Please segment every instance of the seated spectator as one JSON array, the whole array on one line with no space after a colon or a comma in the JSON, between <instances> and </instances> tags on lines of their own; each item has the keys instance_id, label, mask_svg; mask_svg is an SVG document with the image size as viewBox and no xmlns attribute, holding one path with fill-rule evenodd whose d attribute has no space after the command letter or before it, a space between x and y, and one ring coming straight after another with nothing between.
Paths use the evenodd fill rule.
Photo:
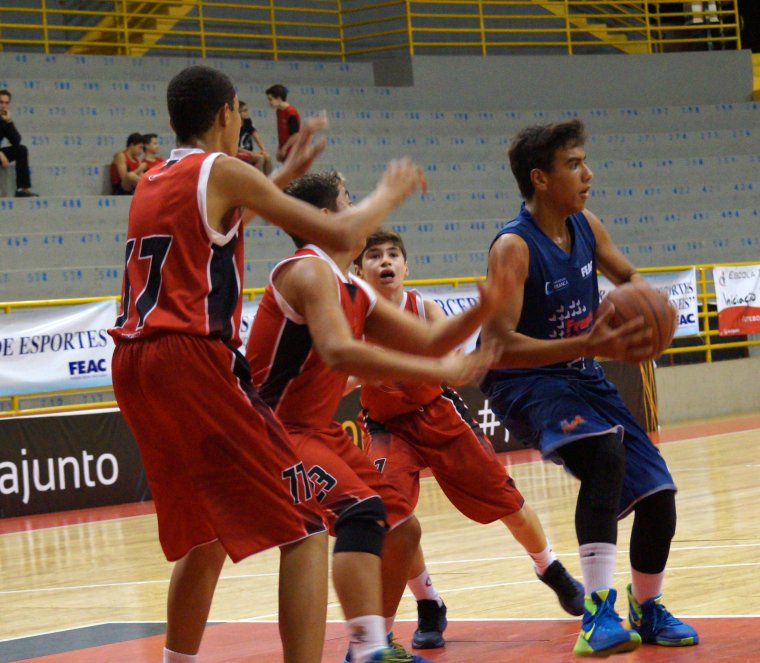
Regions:
<instances>
[{"instance_id":1,"label":"seated spectator","mask_svg":"<svg viewBox=\"0 0 760 663\"><path fill-rule=\"evenodd\" d=\"M114 155L111 166L112 195L132 195L140 178L149 165L140 159L143 152L143 135L135 132L127 136L126 149Z\"/></svg>"},{"instance_id":2,"label":"seated spectator","mask_svg":"<svg viewBox=\"0 0 760 663\"><path fill-rule=\"evenodd\" d=\"M7 168L15 161L16 181L16 197L35 197L38 195L31 191L31 177L28 159L28 148L21 144L21 136L14 124L10 108L12 96L8 89L0 89L0 145L5 138L9 141L10 145L5 147L0 147L0 167Z\"/></svg>"},{"instance_id":3,"label":"seated spectator","mask_svg":"<svg viewBox=\"0 0 760 663\"><path fill-rule=\"evenodd\" d=\"M143 134L143 161L146 165L146 171L158 165L164 164L166 160L158 154L159 146L157 134L153 133Z\"/></svg>"},{"instance_id":4,"label":"seated spectator","mask_svg":"<svg viewBox=\"0 0 760 663\"><path fill-rule=\"evenodd\" d=\"M266 175L270 175L272 168L272 161L251 120L248 107L245 102L239 101L239 111L242 119L240 133L239 146L237 156L240 159L249 163L261 171Z\"/></svg>"},{"instance_id":5,"label":"seated spectator","mask_svg":"<svg viewBox=\"0 0 760 663\"><path fill-rule=\"evenodd\" d=\"M287 87L277 83L266 90L266 94L270 107L276 110L278 138L278 148L276 157L279 162L284 162L291 147L296 140L300 129L300 116L297 109L286 101L288 93Z\"/></svg>"}]
</instances>

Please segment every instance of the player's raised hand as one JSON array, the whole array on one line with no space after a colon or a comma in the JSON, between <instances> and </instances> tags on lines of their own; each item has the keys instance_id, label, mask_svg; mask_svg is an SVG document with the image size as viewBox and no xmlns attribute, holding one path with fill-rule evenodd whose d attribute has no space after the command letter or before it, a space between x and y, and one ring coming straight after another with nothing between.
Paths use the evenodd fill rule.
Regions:
<instances>
[{"instance_id":1,"label":"player's raised hand","mask_svg":"<svg viewBox=\"0 0 760 663\"><path fill-rule=\"evenodd\" d=\"M326 113L322 112L318 116L311 118L302 125L297 137L290 150L281 170L281 174L292 180L304 175L311 167L314 161L325 148L328 140L324 137L315 142L313 139L321 132L327 129L329 125Z\"/></svg>"},{"instance_id":2,"label":"player's raised hand","mask_svg":"<svg viewBox=\"0 0 760 663\"><path fill-rule=\"evenodd\" d=\"M399 207L413 192L418 191L427 191L427 183L423 169L409 158L406 157L389 162L380 180L376 189L377 194L386 198L393 208Z\"/></svg>"}]
</instances>

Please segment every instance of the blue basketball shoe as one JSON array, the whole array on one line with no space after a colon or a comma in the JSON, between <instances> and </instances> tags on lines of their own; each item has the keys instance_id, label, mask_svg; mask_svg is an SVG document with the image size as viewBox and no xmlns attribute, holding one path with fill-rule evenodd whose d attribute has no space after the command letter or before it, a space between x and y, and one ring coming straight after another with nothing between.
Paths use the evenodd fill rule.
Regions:
<instances>
[{"instance_id":1,"label":"blue basketball shoe","mask_svg":"<svg viewBox=\"0 0 760 663\"><path fill-rule=\"evenodd\" d=\"M615 611L614 606L617 594L613 587L592 592L585 599L585 609L582 622L581 630L573 650L575 655L586 657L606 657L616 653L627 652L637 649L641 643L641 638L638 633L623 628L621 624L622 620Z\"/></svg>"},{"instance_id":2,"label":"blue basketball shoe","mask_svg":"<svg viewBox=\"0 0 760 663\"><path fill-rule=\"evenodd\" d=\"M695 645L699 643L699 637L695 629L672 615L662 604L662 594L639 604L633 595L630 583L627 590L629 609L629 621L632 629L641 635L642 642L646 643L677 647Z\"/></svg>"},{"instance_id":3,"label":"blue basketball shoe","mask_svg":"<svg viewBox=\"0 0 760 663\"><path fill-rule=\"evenodd\" d=\"M572 576L568 572L559 560L555 560L546 570L543 575L536 575L539 579L548 586L556 593L562 608L568 613L575 616L579 616L584 614L584 586Z\"/></svg>"}]
</instances>

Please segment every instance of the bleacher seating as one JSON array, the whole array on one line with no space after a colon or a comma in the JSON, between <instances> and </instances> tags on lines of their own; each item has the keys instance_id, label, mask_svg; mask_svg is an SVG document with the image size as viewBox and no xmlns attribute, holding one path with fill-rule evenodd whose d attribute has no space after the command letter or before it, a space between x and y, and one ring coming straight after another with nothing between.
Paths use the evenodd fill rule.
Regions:
<instances>
[{"instance_id":1,"label":"bleacher seating","mask_svg":"<svg viewBox=\"0 0 760 663\"><path fill-rule=\"evenodd\" d=\"M404 233L411 255L411 275L417 278L484 274L489 242L502 223L516 213L521 201L506 161L506 148L514 132L529 123L581 118L589 128L588 158L595 175L589 208L604 220L617 244L640 267L760 259L760 174L760 102L675 106L541 110L441 110L426 108L411 88L373 87L371 64L217 61L208 62L227 71L238 85L239 96L251 106L253 122L274 151L274 113L265 106L264 89L273 82L283 82L291 88L291 99L305 116L327 109L331 124L328 148L318 167L338 169L347 176L352 194L361 195L370 190L389 158L410 153L427 172L431 189L396 212L389 222ZM13 112L30 152L34 187L42 196L38 199L0 198L0 301L119 294L129 198L103 196L108 164L130 131L157 132L165 155L173 143L165 107L165 82L183 66L195 61L177 58L128 58L0 53L0 86L13 90ZM289 240L277 229L255 220L246 230L246 287L265 284L267 270L290 250ZM6 182L0 182L0 191L13 192Z\"/></svg>"}]
</instances>

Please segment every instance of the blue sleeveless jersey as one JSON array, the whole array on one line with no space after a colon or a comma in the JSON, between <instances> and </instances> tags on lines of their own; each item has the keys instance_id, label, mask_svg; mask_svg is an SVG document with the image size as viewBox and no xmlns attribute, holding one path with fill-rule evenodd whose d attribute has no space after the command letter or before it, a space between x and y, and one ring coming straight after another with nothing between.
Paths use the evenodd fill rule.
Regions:
<instances>
[{"instance_id":1,"label":"blue sleeveless jersey","mask_svg":"<svg viewBox=\"0 0 760 663\"><path fill-rule=\"evenodd\" d=\"M592 229L583 213L572 214L567 220L572 246L570 253L563 251L542 231L524 204L518 217L506 224L493 241L505 234L515 234L523 238L529 249L529 269L524 288L523 308L516 332L535 338L552 340L574 336L588 332L593 323L599 300L597 273L595 256L596 242ZM596 374L598 369L592 358L579 358L575 361L528 369L501 369L489 371L481 386L486 393L493 382L540 372L566 374L580 371Z\"/></svg>"}]
</instances>

